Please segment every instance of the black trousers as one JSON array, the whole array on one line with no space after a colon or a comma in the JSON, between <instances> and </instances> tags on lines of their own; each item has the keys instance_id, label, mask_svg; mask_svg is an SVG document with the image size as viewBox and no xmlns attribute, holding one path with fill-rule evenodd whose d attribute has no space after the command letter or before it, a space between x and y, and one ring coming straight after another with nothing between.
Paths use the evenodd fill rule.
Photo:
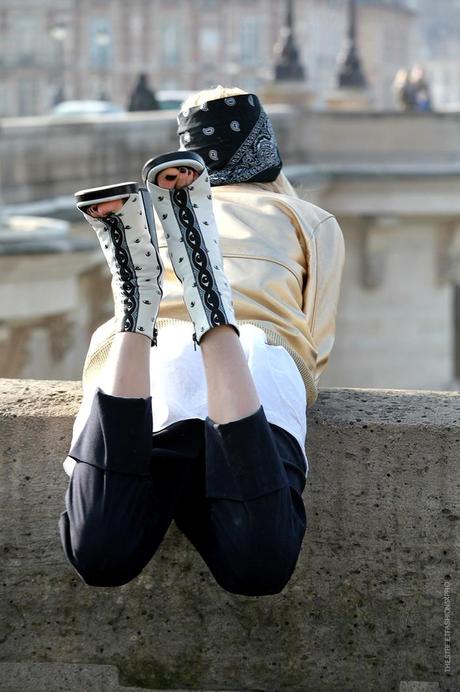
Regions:
<instances>
[{"instance_id":1,"label":"black trousers","mask_svg":"<svg viewBox=\"0 0 460 692\"><path fill-rule=\"evenodd\" d=\"M89 420L68 455L77 461L66 494L66 511L62 513L59 524L61 538L66 556L86 584L101 587L119 586L135 578L151 559L173 520L199 552L219 585L229 592L250 596L273 594L282 591L294 571L306 527L306 514L302 498L306 467L298 442L289 433L267 421L262 407L249 417L223 425L197 419L180 422L152 435L151 399L129 399L110 396L97 389Z\"/></svg>"}]
</instances>

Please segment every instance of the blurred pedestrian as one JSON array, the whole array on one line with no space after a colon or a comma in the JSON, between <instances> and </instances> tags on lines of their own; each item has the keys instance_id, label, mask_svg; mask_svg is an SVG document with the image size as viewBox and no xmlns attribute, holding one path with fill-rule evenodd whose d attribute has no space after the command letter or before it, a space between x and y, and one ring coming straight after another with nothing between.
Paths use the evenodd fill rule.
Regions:
<instances>
[{"instance_id":1,"label":"blurred pedestrian","mask_svg":"<svg viewBox=\"0 0 460 692\"><path fill-rule=\"evenodd\" d=\"M426 71L421 67L417 65L412 68L410 75L410 81L415 94L416 104L416 110L421 112L430 111L432 110L430 90L430 87Z\"/></svg>"},{"instance_id":2,"label":"blurred pedestrian","mask_svg":"<svg viewBox=\"0 0 460 692\"><path fill-rule=\"evenodd\" d=\"M393 88L396 100L403 111L410 112L423 112L432 110L429 83L424 69L419 66L414 66L409 69L403 68L397 71L393 84Z\"/></svg>"},{"instance_id":3,"label":"blurred pedestrian","mask_svg":"<svg viewBox=\"0 0 460 692\"><path fill-rule=\"evenodd\" d=\"M416 110L417 103L416 94L410 78L410 70L402 68L396 74L393 84L393 88L396 100L398 104L403 111L412 111Z\"/></svg>"},{"instance_id":4,"label":"blurred pedestrian","mask_svg":"<svg viewBox=\"0 0 460 692\"><path fill-rule=\"evenodd\" d=\"M131 95L128 110L132 112L137 111L144 111L157 110L160 108L154 92L149 86L146 74L141 73L137 83Z\"/></svg>"}]
</instances>

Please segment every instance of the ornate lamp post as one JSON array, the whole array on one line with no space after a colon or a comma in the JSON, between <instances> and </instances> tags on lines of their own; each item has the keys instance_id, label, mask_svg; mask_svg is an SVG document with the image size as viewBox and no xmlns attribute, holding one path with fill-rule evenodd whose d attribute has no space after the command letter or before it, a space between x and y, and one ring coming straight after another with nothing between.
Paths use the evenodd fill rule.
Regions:
<instances>
[{"instance_id":1,"label":"ornate lamp post","mask_svg":"<svg viewBox=\"0 0 460 692\"><path fill-rule=\"evenodd\" d=\"M357 48L356 37L356 0L348 0L348 28L346 44L342 53L338 59L339 70L337 76L337 81L339 88L357 88L366 89L367 83L362 68L360 59Z\"/></svg>"},{"instance_id":2,"label":"ornate lamp post","mask_svg":"<svg viewBox=\"0 0 460 692\"><path fill-rule=\"evenodd\" d=\"M293 0L286 0L286 17L284 26L280 29L280 36L275 49L276 62L274 68L276 81L306 81L306 72L299 59L299 52L295 42L294 31Z\"/></svg>"},{"instance_id":3,"label":"ornate lamp post","mask_svg":"<svg viewBox=\"0 0 460 692\"><path fill-rule=\"evenodd\" d=\"M300 54L295 40L294 19L294 0L286 0L285 9L285 18L284 23L280 30L279 38L274 49L274 66L270 72L272 79L266 82L261 90L261 95L265 103L284 103L297 106L302 109L309 109L315 104L316 96L309 88L307 81L307 73L300 59Z\"/></svg>"},{"instance_id":4,"label":"ornate lamp post","mask_svg":"<svg viewBox=\"0 0 460 692\"><path fill-rule=\"evenodd\" d=\"M348 0L347 11L347 35L344 47L338 57L337 88L324 97L328 109L346 111L365 111L373 108L372 98L363 70L357 46L357 38L356 21L357 9L356 0Z\"/></svg>"}]
</instances>

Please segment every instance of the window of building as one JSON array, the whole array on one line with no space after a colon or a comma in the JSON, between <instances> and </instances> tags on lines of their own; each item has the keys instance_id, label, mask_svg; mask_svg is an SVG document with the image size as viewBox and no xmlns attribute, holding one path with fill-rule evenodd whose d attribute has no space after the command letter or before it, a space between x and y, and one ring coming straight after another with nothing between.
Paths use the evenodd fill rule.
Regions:
<instances>
[{"instance_id":1,"label":"window of building","mask_svg":"<svg viewBox=\"0 0 460 692\"><path fill-rule=\"evenodd\" d=\"M256 17L250 17L242 19L240 27L240 50L241 54L240 59L244 65L253 66L258 63L260 55L260 32L259 23Z\"/></svg>"},{"instance_id":2,"label":"window of building","mask_svg":"<svg viewBox=\"0 0 460 692\"><path fill-rule=\"evenodd\" d=\"M18 102L17 115L22 116L34 115L37 113L38 97L38 84L36 79L27 79L19 79L17 83L17 92Z\"/></svg>"},{"instance_id":3,"label":"window of building","mask_svg":"<svg viewBox=\"0 0 460 692\"><path fill-rule=\"evenodd\" d=\"M168 21L163 24L161 35L161 60L164 66L175 66L179 64L180 56L180 28L177 21Z\"/></svg>"},{"instance_id":4,"label":"window of building","mask_svg":"<svg viewBox=\"0 0 460 692\"><path fill-rule=\"evenodd\" d=\"M112 60L112 29L110 21L106 18L92 18L90 21L90 62L92 67L97 68L108 68Z\"/></svg>"},{"instance_id":5,"label":"window of building","mask_svg":"<svg viewBox=\"0 0 460 692\"><path fill-rule=\"evenodd\" d=\"M220 41L220 30L216 27L203 27L200 32L199 42L202 61L206 64L214 64L219 55Z\"/></svg>"},{"instance_id":6,"label":"window of building","mask_svg":"<svg viewBox=\"0 0 460 692\"><path fill-rule=\"evenodd\" d=\"M20 65L25 65L33 64L36 58L38 46L37 41L38 35L36 18L29 16L20 16L15 19L14 30L15 39L14 43L17 59Z\"/></svg>"}]
</instances>

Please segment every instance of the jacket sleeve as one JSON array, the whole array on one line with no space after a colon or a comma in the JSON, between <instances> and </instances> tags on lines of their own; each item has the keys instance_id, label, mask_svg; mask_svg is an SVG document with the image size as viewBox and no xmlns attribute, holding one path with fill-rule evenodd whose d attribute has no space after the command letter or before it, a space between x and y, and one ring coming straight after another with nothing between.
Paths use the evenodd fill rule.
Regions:
<instances>
[{"instance_id":1,"label":"jacket sleeve","mask_svg":"<svg viewBox=\"0 0 460 692\"><path fill-rule=\"evenodd\" d=\"M335 217L331 215L319 223L313 230L309 243L308 274L304 297L304 312L309 322L312 339L317 351L316 369L314 376L317 383L329 360L335 339L336 321L345 256L345 247L343 233Z\"/></svg>"},{"instance_id":2,"label":"jacket sleeve","mask_svg":"<svg viewBox=\"0 0 460 692\"><path fill-rule=\"evenodd\" d=\"M84 362L82 378L83 390L84 394L89 389L94 389L94 381L99 379L102 371L107 361L113 339L116 331L114 327L114 317L97 328L92 335L88 351Z\"/></svg>"}]
</instances>

